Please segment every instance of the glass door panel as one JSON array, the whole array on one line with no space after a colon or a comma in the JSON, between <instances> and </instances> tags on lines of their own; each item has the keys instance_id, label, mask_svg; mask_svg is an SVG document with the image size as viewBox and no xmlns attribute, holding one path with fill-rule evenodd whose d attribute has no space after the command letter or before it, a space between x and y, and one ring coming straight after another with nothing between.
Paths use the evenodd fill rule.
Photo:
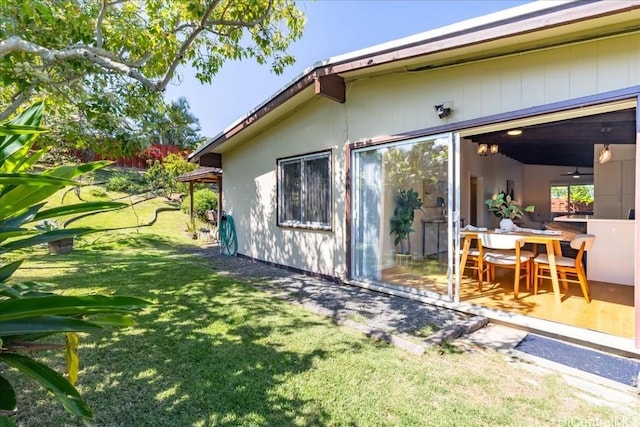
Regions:
<instances>
[{"instance_id":1,"label":"glass door panel","mask_svg":"<svg viewBox=\"0 0 640 427\"><path fill-rule=\"evenodd\" d=\"M416 293L452 300L453 294L453 282L449 273L455 250L450 244L455 233L451 228L455 198L452 193L455 187L451 179L452 167L449 160L454 147L452 134L447 134L353 151L352 200L352 270L354 279L407 288Z\"/></svg>"}]
</instances>

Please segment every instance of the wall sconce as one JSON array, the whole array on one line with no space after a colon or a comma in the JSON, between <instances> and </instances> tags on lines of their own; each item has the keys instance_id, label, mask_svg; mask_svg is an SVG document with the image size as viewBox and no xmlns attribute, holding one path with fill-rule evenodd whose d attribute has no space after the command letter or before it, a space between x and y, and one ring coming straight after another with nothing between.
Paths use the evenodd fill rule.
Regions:
<instances>
[{"instance_id":1,"label":"wall sconce","mask_svg":"<svg viewBox=\"0 0 640 427\"><path fill-rule=\"evenodd\" d=\"M611 152L607 143L600 152L598 160L600 164L608 163L611 159Z\"/></svg>"},{"instance_id":2,"label":"wall sconce","mask_svg":"<svg viewBox=\"0 0 640 427\"><path fill-rule=\"evenodd\" d=\"M482 144L479 144L477 150L477 154L480 156L484 156L497 154L499 151L499 146L496 144L489 145L484 143L480 143Z\"/></svg>"},{"instance_id":3,"label":"wall sconce","mask_svg":"<svg viewBox=\"0 0 640 427\"><path fill-rule=\"evenodd\" d=\"M439 118L442 119L447 117L451 115L452 111L452 109L448 107L447 107L443 104L439 104L441 105L436 105L435 104L434 109L438 115Z\"/></svg>"}]
</instances>

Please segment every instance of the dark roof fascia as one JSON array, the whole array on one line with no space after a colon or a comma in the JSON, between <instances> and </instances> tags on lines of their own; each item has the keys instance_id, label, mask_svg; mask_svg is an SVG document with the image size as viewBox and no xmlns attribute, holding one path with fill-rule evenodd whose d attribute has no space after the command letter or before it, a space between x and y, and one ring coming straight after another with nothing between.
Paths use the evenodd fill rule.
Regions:
<instances>
[{"instance_id":1,"label":"dark roof fascia","mask_svg":"<svg viewBox=\"0 0 640 427\"><path fill-rule=\"evenodd\" d=\"M182 182L196 181L204 179L215 179L222 175L222 169L214 167L199 167L199 168L181 175L176 178L177 181Z\"/></svg>"},{"instance_id":2,"label":"dark roof fascia","mask_svg":"<svg viewBox=\"0 0 640 427\"><path fill-rule=\"evenodd\" d=\"M215 150L236 135L314 83L318 76L351 72L412 58L516 36L570 24L581 21L625 12L640 8L640 1L611 1L589 0L564 3L551 7L474 26L433 37L429 37L405 44L374 51L360 55L353 51L354 56L344 55L346 59L332 61L322 61L315 64L284 88L249 112L246 116L196 149L188 158L193 161L203 154ZM533 21L526 25L522 23L528 20ZM506 27L496 31L496 27ZM548 16L557 13L552 19ZM476 37L469 36L477 33Z\"/></svg>"}]
</instances>

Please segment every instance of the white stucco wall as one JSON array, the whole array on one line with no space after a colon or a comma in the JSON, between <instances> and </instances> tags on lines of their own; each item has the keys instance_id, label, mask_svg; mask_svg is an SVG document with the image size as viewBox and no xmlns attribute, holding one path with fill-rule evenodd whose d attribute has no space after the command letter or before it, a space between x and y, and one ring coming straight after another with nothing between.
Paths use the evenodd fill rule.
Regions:
<instances>
[{"instance_id":1,"label":"white stucco wall","mask_svg":"<svg viewBox=\"0 0 640 427\"><path fill-rule=\"evenodd\" d=\"M238 252L258 259L333 276L339 276L343 273L344 217L345 208L343 191L334 191L338 188L344 188L344 156L343 143L344 105L318 98L314 100L290 119L276 124L268 130L224 155L223 198L224 209L233 216L238 232ZM333 231L319 231L277 227L276 174L276 159L328 149L332 150L333 192Z\"/></svg>"},{"instance_id":2,"label":"white stucco wall","mask_svg":"<svg viewBox=\"0 0 640 427\"><path fill-rule=\"evenodd\" d=\"M640 84L640 36L636 34L511 56L504 58L415 73L399 73L361 79L347 83L347 102L342 104L318 97L269 129L223 155L224 180L223 201L225 210L233 215L238 229L239 252L255 258L332 276L343 277L345 273L345 169L344 148L346 144L364 139L396 134L533 107L633 86ZM278 228L276 224L276 159L331 148L333 152L333 231L320 231ZM525 203L544 204L538 190L530 194L525 191L528 175L522 165L501 155L480 158L475 153L475 144L463 140L461 148L462 216L468 211L469 194L466 186L470 176L482 177L484 198L506 187L506 179L514 179L516 197ZM434 112L433 105L449 102L455 112L443 121ZM492 220L483 209L478 212L485 222Z\"/></svg>"}]
</instances>

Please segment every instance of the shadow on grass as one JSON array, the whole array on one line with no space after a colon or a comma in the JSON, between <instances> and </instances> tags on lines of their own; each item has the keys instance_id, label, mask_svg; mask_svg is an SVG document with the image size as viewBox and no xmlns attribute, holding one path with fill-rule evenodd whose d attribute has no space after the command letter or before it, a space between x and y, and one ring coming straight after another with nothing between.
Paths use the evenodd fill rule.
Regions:
<instances>
[{"instance_id":1,"label":"shadow on grass","mask_svg":"<svg viewBox=\"0 0 640 427\"><path fill-rule=\"evenodd\" d=\"M307 394L301 379L299 389L281 386L293 376L302 376L314 366L314 360L335 356L346 351L359 351L359 340L340 340L326 327L329 322L298 309L292 309L283 302L234 279L216 276L206 265L206 260L188 253L195 249L188 245L181 246L156 236L134 235L115 241L106 239L62 257L53 257L35 250L25 270L29 280L50 282L66 293L112 289L118 294L135 295L152 301L156 304L138 315L136 328L113 330L81 338L81 367L79 389L94 411L95 425L220 425L324 425L332 423L323 403ZM73 421L45 395L28 384L28 396L16 421L20 425L64 425ZM62 355L46 355L59 372L64 370ZM124 252L126 246L136 247L135 252Z\"/></svg>"}]
</instances>

